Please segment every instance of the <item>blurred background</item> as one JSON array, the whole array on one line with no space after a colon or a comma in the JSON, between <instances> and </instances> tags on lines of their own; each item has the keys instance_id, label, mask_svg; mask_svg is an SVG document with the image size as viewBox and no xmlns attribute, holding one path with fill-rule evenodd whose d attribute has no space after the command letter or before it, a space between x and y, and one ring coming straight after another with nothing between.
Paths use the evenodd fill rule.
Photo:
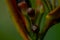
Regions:
<instances>
[{"instance_id":1,"label":"blurred background","mask_svg":"<svg viewBox=\"0 0 60 40\"><path fill-rule=\"evenodd\" d=\"M12 18L10 14L10 10L9 12L6 2L5 1L7 0L0 0L0 40L23 40L23 39L19 34L17 31L17 30L12 20ZM60 23L53 26L53 27L49 29L44 39L45 40L60 40ZM59 3L60 5L60 2Z\"/></svg>"}]
</instances>

